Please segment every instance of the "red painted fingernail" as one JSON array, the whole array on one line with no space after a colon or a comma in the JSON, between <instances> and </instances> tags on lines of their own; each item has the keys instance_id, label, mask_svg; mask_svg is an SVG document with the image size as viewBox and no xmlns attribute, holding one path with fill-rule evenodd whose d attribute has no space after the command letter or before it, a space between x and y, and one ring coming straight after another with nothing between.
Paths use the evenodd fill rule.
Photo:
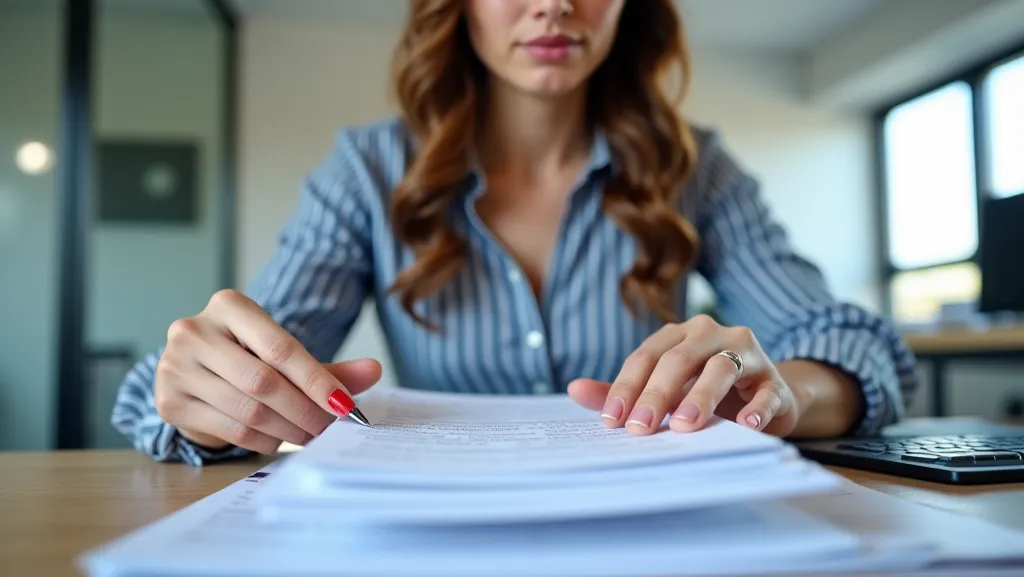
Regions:
<instances>
[{"instance_id":1,"label":"red painted fingernail","mask_svg":"<svg viewBox=\"0 0 1024 577\"><path fill-rule=\"evenodd\" d=\"M756 413L752 413L745 418L746 422L750 427L754 429L758 429L761 422L761 417Z\"/></svg>"},{"instance_id":2,"label":"red painted fingernail","mask_svg":"<svg viewBox=\"0 0 1024 577\"><path fill-rule=\"evenodd\" d=\"M676 418L691 422L695 421L699 417L700 411L696 405L692 403L685 403L679 407L673 418Z\"/></svg>"},{"instance_id":3,"label":"red painted fingernail","mask_svg":"<svg viewBox=\"0 0 1024 577\"><path fill-rule=\"evenodd\" d=\"M332 392L328 399L329 406L337 413L341 416L347 416L355 407L355 402L343 391L339 389Z\"/></svg>"},{"instance_id":4,"label":"red painted fingernail","mask_svg":"<svg viewBox=\"0 0 1024 577\"><path fill-rule=\"evenodd\" d=\"M624 410L624 404L621 398L615 397L614 398L608 399L602 410L601 417L617 421L621 418Z\"/></svg>"}]
</instances>

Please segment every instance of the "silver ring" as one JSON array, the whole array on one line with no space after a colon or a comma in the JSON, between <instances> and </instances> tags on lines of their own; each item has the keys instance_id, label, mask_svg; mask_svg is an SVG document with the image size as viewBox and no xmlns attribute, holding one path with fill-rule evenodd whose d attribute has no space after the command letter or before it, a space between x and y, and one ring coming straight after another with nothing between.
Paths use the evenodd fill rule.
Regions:
<instances>
[{"instance_id":1,"label":"silver ring","mask_svg":"<svg viewBox=\"0 0 1024 577\"><path fill-rule=\"evenodd\" d=\"M737 373L737 379L742 375L744 367L742 357L737 353L733 351L729 350L723 350L714 356L722 356L727 358L733 362L736 367Z\"/></svg>"}]
</instances>

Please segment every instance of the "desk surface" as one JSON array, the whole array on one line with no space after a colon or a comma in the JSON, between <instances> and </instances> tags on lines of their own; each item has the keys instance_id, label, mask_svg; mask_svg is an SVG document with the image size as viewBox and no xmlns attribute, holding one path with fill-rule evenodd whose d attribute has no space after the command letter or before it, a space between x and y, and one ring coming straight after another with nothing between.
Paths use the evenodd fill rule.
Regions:
<instances>
[{"instance_id":1,"label":"desk surface","mask_svg":"<svg viewBox=\"0 0 1024 577\"><path fill-rule=\"evenodd\" d=\"M904 337L910 347L915 353L924 355L987 352L1024 351L1024 325L1016 326L995 327L987 330L978 330L946 328L932 332L907 332Z\"/></svg>"},{"instance_id":2,"label":"desk surface","mask_svg":"<svg viewBox=\"0 0 1024 577\"><path fill-rule=\"evenodd\" d=\"M251 460L196 469L181 464L159 464L131 451L76 451L40 453L0 453L0 560L11 575L78 575L72 561L85 550L104 543L173 512L246 476L267 461ZM893 495L939 508L979 517L1014 528L1024 529L1024 484L984 487L951 487L840 469L834 469L855 482Z\"/></svg>"}]
</instances>

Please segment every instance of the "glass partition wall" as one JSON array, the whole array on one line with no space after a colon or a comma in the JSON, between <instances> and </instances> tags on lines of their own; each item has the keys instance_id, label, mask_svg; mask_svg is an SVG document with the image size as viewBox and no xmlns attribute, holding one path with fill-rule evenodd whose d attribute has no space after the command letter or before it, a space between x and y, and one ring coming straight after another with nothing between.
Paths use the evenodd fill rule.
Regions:
<instances>
[{"instance_id":1,"label":"glass partition wall","mask_svg":"<svg viewBox=\"0 0 1024 577\"><path fill-rule=\"evenodd\" d=\"M117 386L131 365L156 348L172 319L196 313L216 289L233 284L235 18L226 2L210 0L0 0L0 69L5 86L0 91L0 328L0 450L127 446L109 422Z\"/></svg>"},{"instance_id":2,"label":"glass partition wall","mask_svg":"<svg viewBox=\"0 0 1024 577\"><path fill-rule=\"evenodd\" d=\"M61 104L65 83L61 70L67 43L62 29L65 18L64 7L57 0L0 0L0 450L50 448L55 440L53 409L56 398L59 311L58 300L60 260L61 174L67 164L61 149Z\"/></svg>"}]
</instances>

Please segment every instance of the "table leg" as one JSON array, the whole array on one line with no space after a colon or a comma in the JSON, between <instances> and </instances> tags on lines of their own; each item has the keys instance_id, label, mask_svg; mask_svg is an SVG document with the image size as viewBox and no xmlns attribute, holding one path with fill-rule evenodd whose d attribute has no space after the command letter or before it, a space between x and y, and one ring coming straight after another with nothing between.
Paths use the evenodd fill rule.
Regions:
<instances>
[{"instance_id":1,"label":"table leg","mask_svg":"<svg viewBox=\"0 0 1024 577\"><path fill-rule=\"evenodd\" d=\"M931 383L932 405L932 412L934 417L942 417L947 416L946 395L947 390L946 381L946 359L942 358L932 358L932 365Z\"/></svg>"}]
</instances>

